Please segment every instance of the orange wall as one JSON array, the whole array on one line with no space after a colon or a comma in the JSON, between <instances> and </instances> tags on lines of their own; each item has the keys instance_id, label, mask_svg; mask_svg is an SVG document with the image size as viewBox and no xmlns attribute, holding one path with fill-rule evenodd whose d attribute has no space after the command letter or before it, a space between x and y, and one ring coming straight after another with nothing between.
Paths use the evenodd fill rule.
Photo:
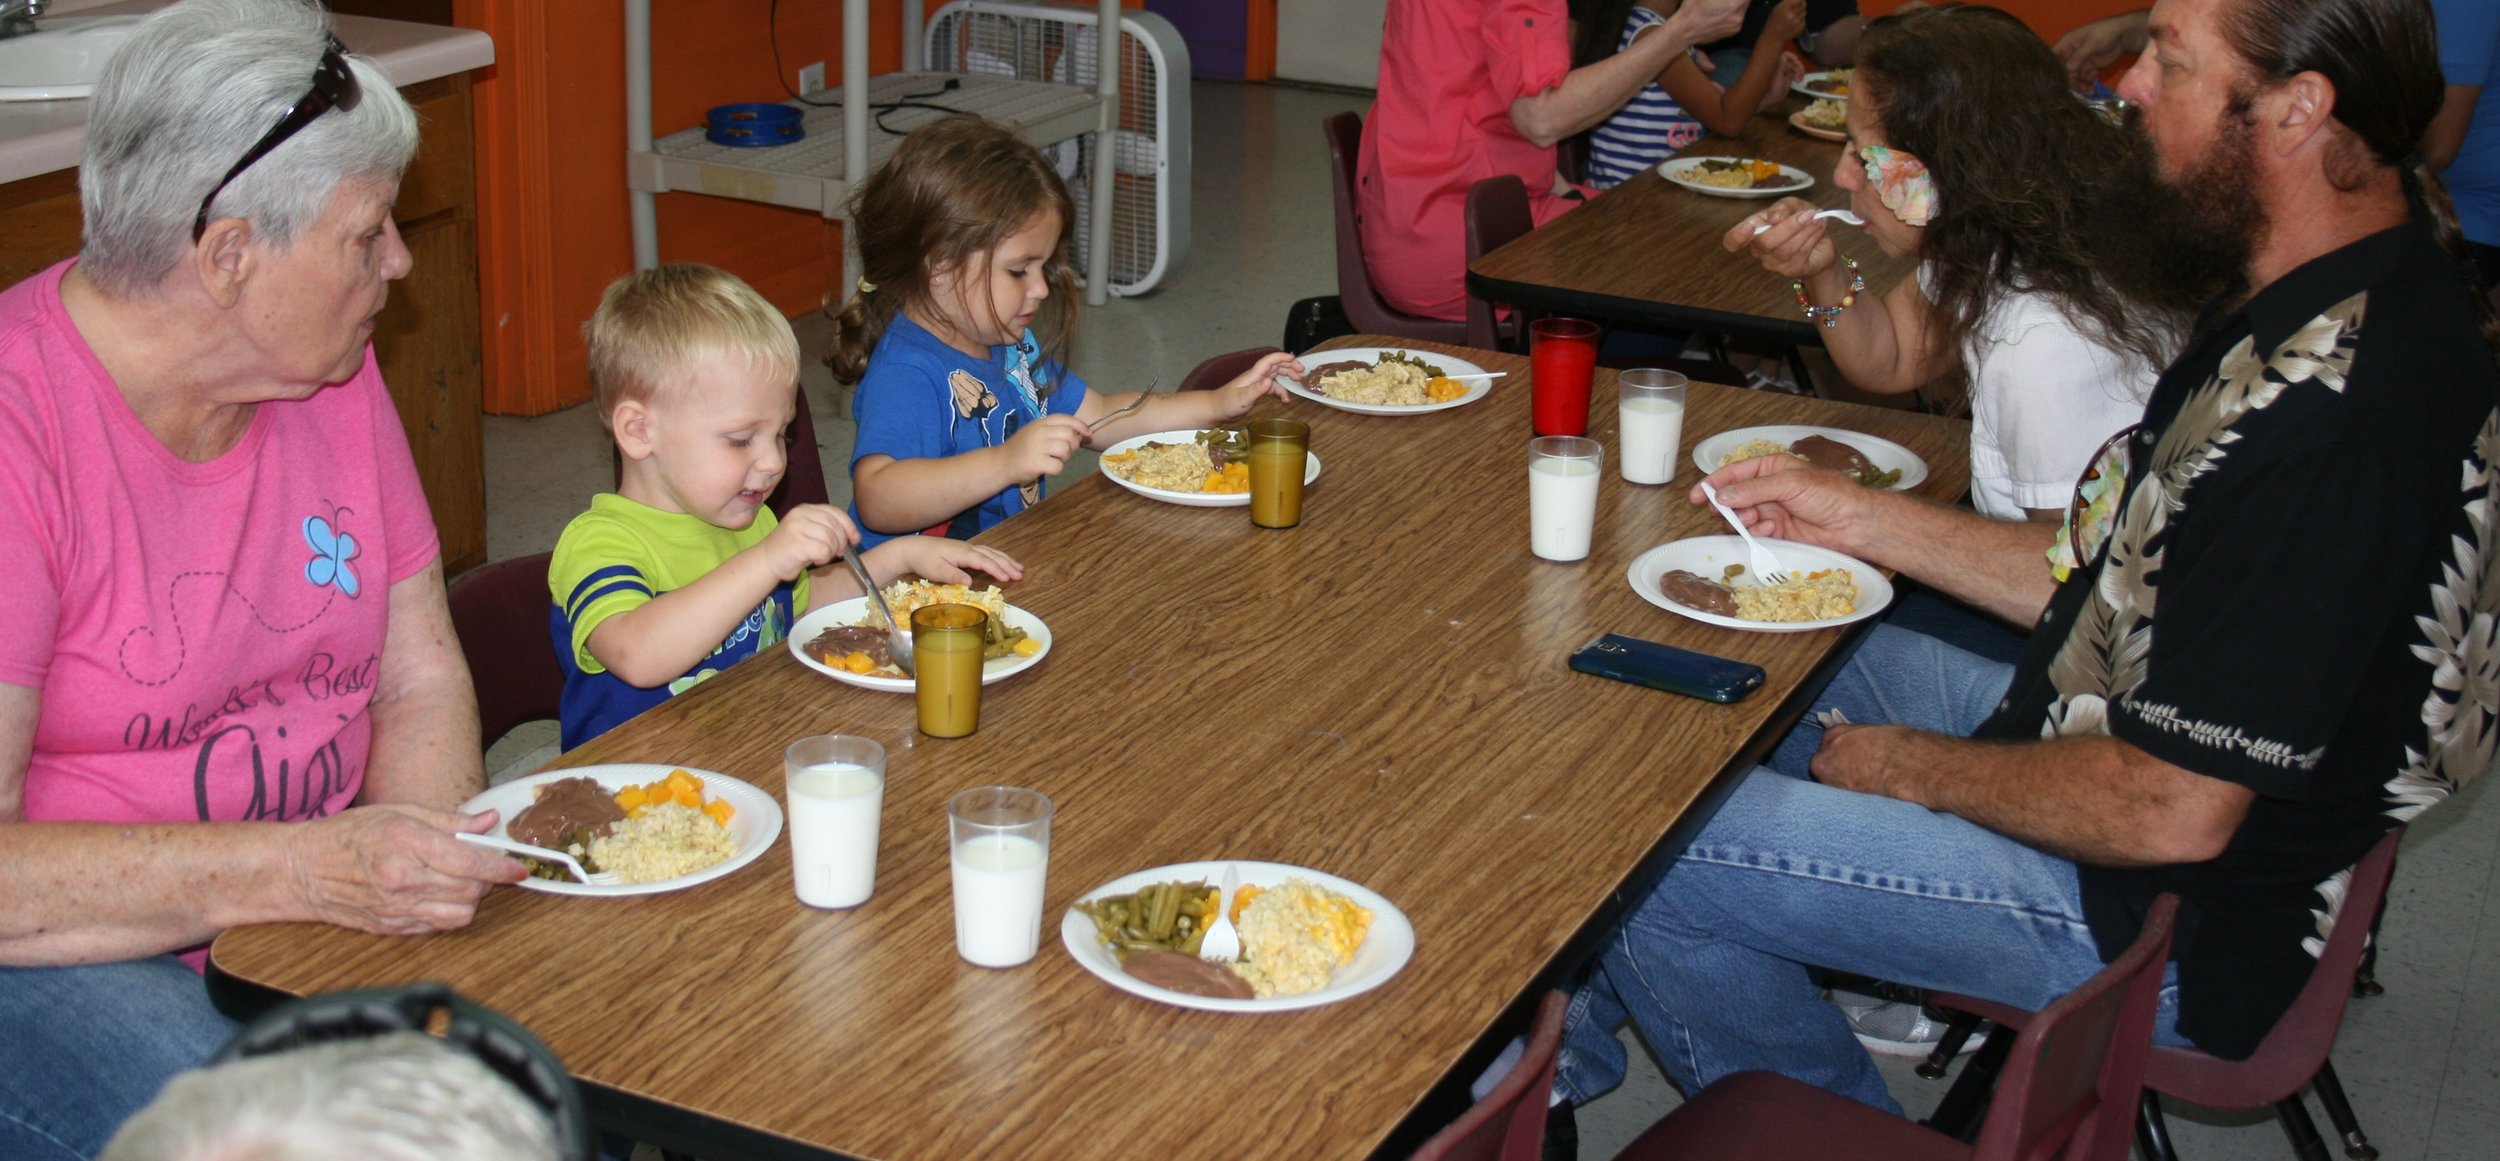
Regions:
<instances>
[{"instance_id":1,"label":"orange wall","mask_svg":"<svg viewBox=\"0 0 2500 1161\"><path fill-rule=\"evenodd\" d=\"M2118 13L2149 7L2152 0L1987 0L1994 6L2004 9L2020 18L2044 39L2053 43L2066 32L2087 22ZM1860 10L1869 17L1883 15L1898 7L1902 0L1860 0Z\"/></svg>"}]
</instances>

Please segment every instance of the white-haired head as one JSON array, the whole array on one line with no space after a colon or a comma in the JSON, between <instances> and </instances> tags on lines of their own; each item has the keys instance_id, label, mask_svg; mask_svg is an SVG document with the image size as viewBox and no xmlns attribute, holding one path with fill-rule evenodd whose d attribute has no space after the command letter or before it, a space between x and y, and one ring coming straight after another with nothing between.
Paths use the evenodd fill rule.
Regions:
<instances>
[{"instance_id":1,"label":"white-haired head","mask_svg":"<svg viewBox=\"0 0 2500 1161\"><path fill-rule=\"evenodd\" d=\"M117 1132L97 1161L442 1161L558 1161L560 1148L551 1118L512 1084L469 1053L423 1033L405 1032L370 1038L323 1043L221 1064L180 1075Z\"/></svg>"},{"instance_id":2,"label":"white-haired head","mask_svg":"<svg viewBox=\"0 0 2500 1161\"><path fill-rule=\"evenodd\" d=\"M106 293L128 298L148 296L193 247L192 227L203 196L306 94L329 39L328 16L309 0L185 0L151 16L133 32L99 78L91 103L80 180L84 225L81 272ZM318 217L343 178L399 179L418 143L415 114L377 68L349 58L362 95L354 109L327 111L241 173L217 195L210 217L247 219L257 237L283 249Z\"/></svg>"}]
</instances>

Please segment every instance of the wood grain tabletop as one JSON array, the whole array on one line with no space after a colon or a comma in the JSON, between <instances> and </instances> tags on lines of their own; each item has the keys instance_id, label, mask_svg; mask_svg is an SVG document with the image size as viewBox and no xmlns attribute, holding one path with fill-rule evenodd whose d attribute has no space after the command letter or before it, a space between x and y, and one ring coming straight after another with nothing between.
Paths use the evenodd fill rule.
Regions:
<instances>
[{"instance_id":1,"label":"wood grain tabletop","mask_svg":"<svg viewBox=\"0 0 2500 1161\"><path fill-rule=\"evenodd\" d=\"M978 733L952 742L917 736L912 698L836 685L777 649L739 665L565 756L561 765L658 761L725 772L781 797L784 744L821 731L868 734L891 750L875 896L848 912L814 911L794 901L786 842L729 876L677 893L602 899L497 889L465 930L419 938L378 937L309 924L235 929L214 944L215 977L293 994L438 979L528 1025L624 1119L718 1156L1169 1158L1220 1141L1263 1156L1367 1156L1596 920L1738 758L1768 743L1767 726L1845 633L1765 634L1710 627L1647 604L1626 583L1626 563L1652 545L1725 527L1690 502L1692 441L1739 425L1814 422L1866 431L1912 448L1931 465L1923 495L1957 498L1966 486L1966 424L1926 416L1697 383L1690 396L1681 471L1668 487L1602 481L1592 556L1566 565L1530 556L1527 511L1528 363L1513 355L1462 353L1507 377L1481 402L1425 416L1363 417L1299 398L1259 409L1308 421L1324 469L1294 530L1256 530L1241 508L1178 508L1089 477L982 536L1029 568L1008 598L1044 619L1056 640L1042 663L986 689ZM1250 1016L1183 1010L1116 991L1071 959L1055 934L1067 905L1112 878L1165 864L1214 858L1289 862L1376 889L1412 919L1417 949L1403 972L1373 992L1310 1010ZM999 782L1038 788L1056 800L1041 954L1013 970L969 966L954 953L944 802L956 790ZM1750 661L1769 670L1765 690L1731 707L1569 672L1566 654L1609 630ZM1600 369L1591 432L1615 451L1612 373ZM1451 349L1359 336L1341 344Z\"/></svg>"},{"instance_id":2,"label":"wood grain tabletop","mask_svg":"<svg viewBox=\"0 0 2500 1161\"><path fill-rule=\"evenodd\" d=\"M1792 345L1820 345L1819 329L1804 320L1787 280L1769 272L1750 253L1725 251L1721 239L1738 221L1768 206L1769 200L1704 195L1669 183L1652 168L1479 259L1469 270L1472 293L1543 314L1566 314L1670 331L1692 329L1741 335ZM1843 146L1802 134L1786 118L1808 103L1794 97L1776 113L1755 116L1738 136L1708 135L1674 156L1740 156L1773 160L1813 176L1815 185L1792 194L1825 207L1846 207L1849 197L1831 179ZM1839 248L1861 264L1873 295L1881 293L1914 268L1912 259L1888 256L1862 230L1830 223Z\"/></svg>"}]
</instances>

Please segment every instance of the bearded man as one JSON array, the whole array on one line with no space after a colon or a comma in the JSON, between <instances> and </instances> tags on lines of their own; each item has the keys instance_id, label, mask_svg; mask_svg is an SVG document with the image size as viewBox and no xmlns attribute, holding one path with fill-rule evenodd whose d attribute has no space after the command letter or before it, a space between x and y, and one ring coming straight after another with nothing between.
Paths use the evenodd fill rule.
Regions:
<instances>
[{"instance_id":1,"label":"bearded man","mask_svg":"<svg viewBox=\"0 0 2500 1161\"><path fill-rule=\"evenodd\" d=\"M2175 892L2183 904L2155 1036L2231 1059L2250 1054L2309 977L2318 940L2339 916L2347 869L2383 836L2487 768L2500 696L2499 390L2489 306L2467 272L2444 192L2414 150L2443 96L2427 0L2161 0L2152 13L2150 47L2124 80L2174 205L2171 216L2241 253L2239 281L2214 302L2153 393L2142 427L2111 440L2066 520L2062 576L2021 526L1874 490L1781 456L1742 461L1710 479L1756 532L1821 544L1893 568L2034 630L2017 664L1997 666L1917 635L1879 627L1768 766L1748 773L1612 940L1574 1000L1556 1095L1575 1103L1613 1086L1624 1064L1613 1030L1626 1013L1687 1094L1735 1070L1767 1069L1897 1112L1839 1010L1819 1000L1810 964L2037 1009L2073 988L2131 942L2156 895Z\"/></svg>"}]
</instances>

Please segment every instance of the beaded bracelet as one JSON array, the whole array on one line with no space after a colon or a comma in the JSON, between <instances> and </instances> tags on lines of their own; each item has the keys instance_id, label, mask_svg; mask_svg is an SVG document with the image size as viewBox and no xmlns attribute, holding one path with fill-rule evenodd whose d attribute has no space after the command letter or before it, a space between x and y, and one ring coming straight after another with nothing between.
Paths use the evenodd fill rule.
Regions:
<instances>
[{"instance_id":1,"label":"beaded bracelet","mask_svg":"<svg viewBox=\"0 0 2500 1161\"><path fill-rule=\"evenodd\" d=\"M1828 329L1835 327L1840 316L1854 304L1857 295L1867 289L1860 265L1844 253L1839 259L1849 274L1849 286L1837 306L1818 306L1812 302L1802 281L1792 281L1792 290L1800 307L1809 321Z\"/></svg>"}]
</instances>

